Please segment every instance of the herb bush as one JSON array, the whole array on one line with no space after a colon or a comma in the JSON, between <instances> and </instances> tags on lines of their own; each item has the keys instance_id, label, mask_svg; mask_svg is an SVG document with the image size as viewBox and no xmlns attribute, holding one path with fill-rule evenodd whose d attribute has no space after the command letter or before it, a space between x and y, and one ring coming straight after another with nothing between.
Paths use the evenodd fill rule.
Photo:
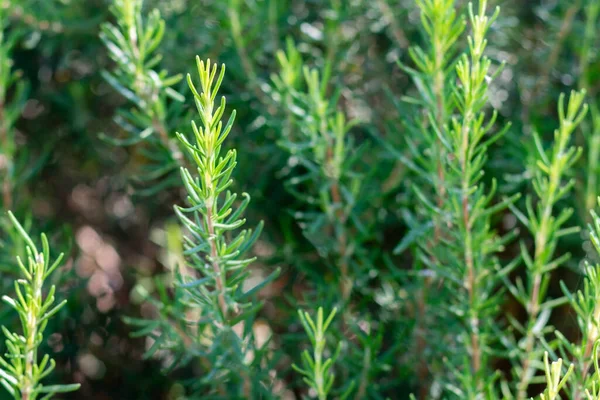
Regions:
<instances>
[{"instance_id":1,"label":"herb bush","mask_svg":"<svg viewBox=\"0 0 600 400\"><path fill-rule=\"evenodd\" d=\"M115 399L600 399L600 114L598 110L600 1L325 0L0 0L0 326L0 398L27 400L56 398Z\"/></svg>"}]
</instances>

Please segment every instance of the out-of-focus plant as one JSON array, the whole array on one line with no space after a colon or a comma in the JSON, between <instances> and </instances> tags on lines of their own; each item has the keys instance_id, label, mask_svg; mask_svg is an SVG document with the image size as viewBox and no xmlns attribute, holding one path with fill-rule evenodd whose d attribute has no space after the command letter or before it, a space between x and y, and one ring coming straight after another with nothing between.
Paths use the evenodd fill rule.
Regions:
<instances>
[{"instance_id":1,"label":"out-of-focus plant","mask_svg":"<svg viewBox=\"0 0 600 400\"><path fill-rule=\"evenodd\" d=\"M6 31L8 23L7 9L1 7L0 12L0 176L2 199L2 207L7 210L13 207L15 194L16 182L19 178L17 159L17 147L15 139L15 124L20 115L26 99L26 81L20 79L20 73L13 69L12 52L17 36Z\"/></svg>"},{"instance_id":2,"label":"out-of-focus plant","mask_svg":"<svg viewBox=\"0 0 600 400\"><path fill-rule=\"evenodd\" d=\"M17 141L17 133L16 124L20 117L27 98L28 82L23 79L21 71L15 70L13 66L13 52L17 42L22 34L15 26L11 26L9 16L15 6L12 1L0 6L0 212L0 287L4 293L10 290L10 279L14 279L17 272L11 265L15 255L21 254L25 247L22 238L6 215L7 210L14 210L18 215L27 212L29 200L24 184L27 180L39 170L45 160L44 156L38 157L36 161L32 160L26 150L19 148ZM0 317L4 314L0 309Z\"/></svg>"},{"instance_id":3,"label":"out-of-focus plant","mask_svg":"<svg viewBox=\"0 0 600 400\"><path fill-rule=\"evenodd\" d=\"M354 228L358 234L362 227L357 213L361 178L355 166L360 160L361 149L357 149L348 134L355 121L347 121L342 111L337 109L338 92L329 93L333 89L329 83L328 68L323 72L303 66L302 57L292 43L288 42L287 53L278 52L281 72L273 77L279 95L277 99L293 100L291 104L282 104L290 108L288 116L290 122L279 142L289 153L291 162L306 171L300 176L294 176L286 182L288 190L312 209L305 211L297 211L296 215L305 235L320 252L328 263L338 283L339 288L337 301L343 304L349 300L355 275L359 268L357 264L361 254L361 235L353 235L353 242L349 243L349 234Z\"/></svg>"},{"instance_id":4,"label":"out-of-focus plant","mask_svg":"<svg viewBox=\"0 0 600 400\"><path fill-rule=\"evenodd\" d=\"M162 59L162 54L158 52L165 29L165 23L158 10L153 9L146 18L142 14L143 0L115 0L111 8L117 24L107 23L102 26L101 38L116 66L113 72L105 71L103 75L108 83L133 105L130 109L121 108L114 120L126 136L115 138L103 134L102 138L117 146L135 146L142 158L146 159L146 163L130 177L134 182L145 187L137 192L141 195L153 195L164 189L177 185L178 179L177 174L178 168L184 164L184 156L173 133L182 119L184 97L172 88L182 79L181 75L170 76L167 71L158 69Z\"/></svg>"},{"instance_id":5,"label":"out-of-focus plant","mask_svg":"<svg viewBox=\"0 0 600 400\"><path fill-rule=\"evenodd\" d=\"M281 114L285 120L278 144L289 153L286 188L300 203L292 212L304 235L316 249L320 258L319 268L313 264L297 264L301 272L311 279L313 293L304 300L316 309L326 302L336 306L342 315L339 323L330 328L347 341L340 362L340 373L346 385L340 391L359 398L375 390L371 381L388 369L392 353L383 354L381 336L384 324L374 323L375 329L371 328L372 321L355 305L372 296L367 283L375 281L378 276L369 244L376 243L375 228L369 217L373 214L372 202L377 196L368 175L377 172L376 167L367 172L363 159L369 148L367 143L358 144L349 133L358 121L347 119L339 104L340 92L331 75L332 65L325 65L323 69L310 68L305 64L299 49L288 39L285 51L281 50L277 53L280 71L272 76L274 100L282 107ZM363 328L347 325L354 318L365 318ZM332 283L337 286L336 292L330 289ZM320 265L328 271L324 276ZM360 290L354 291L354 285L358 285Z\"/></svg>"},{"instance_id":6,"label":"out-of-focus plant","mask_svg":"<svg viewBox=\"0 0 600 400\"><path fill-rule=\"evenodd\" d=\"M582 130L585 142L585 153L583 158L585 162L584 176L581 178L585 183L580 186L584 187L580 209L584 210L585 214L594 207L596 199L596 195L599 191L598 184L600 177L600 167L599 163L600 155L600 113L598 109L598 102L594 98L598 93L594 91L589 93L591 95L589 99L591 106L591 121L582 121ZM583 41L580 53L580 74L579 85L580 89L588 91L592 90L593 68L589 65L592 61L592 54L594 50L594 42L597 37L597 26L599 21L600 9L600 1L594 0L588 2L584 8L585 12L585 28Z\"/></svg>"}]
</instances>

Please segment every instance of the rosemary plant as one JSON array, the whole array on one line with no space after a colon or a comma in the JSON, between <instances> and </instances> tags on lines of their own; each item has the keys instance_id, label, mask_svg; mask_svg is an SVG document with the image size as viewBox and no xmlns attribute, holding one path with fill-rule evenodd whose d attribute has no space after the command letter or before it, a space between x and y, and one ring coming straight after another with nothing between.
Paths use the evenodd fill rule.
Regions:
<instances>
[{"instance_id":1,"label":"rosemary plant","mask_svg":"<svg viewBox=\"0 0 600 400\"><path fill-rule=\"evenodd\" d=\"M500 238L490 227L490 220L494 213L508 206L517 196L492 204L495 187L495 181L487 194L481 181L486 155L486 149L504 133L505 129L488 136L496 120L496 112L487 120L485 112L491 67L491 62L484 53L487 44L486 33L500 12L498 8L491 17L486 15L486 1L480 1L477 14L473 10L473 6L469 4L469 16L472 32L469 38L469 53L461 55L455 67L459 84L456 90L456 101L459 117L452 118L447 139L448 149L454 156L450 166L456 176L454 181L456 186L451 192L450 209L453 228L449 236L450 250L449 265L445 266L449 284L458 285L453 306L454 312L462 321L464 328L460 344L463 353L469 355L468 360L459 374L457 381L461 385L450 390L462 398L477 398L482 393L494 393L496 375L490 372L490 357L493 351L491 336L493 320L498 310L498 286L505 271L492 272L498 265L493 255L501 250L508 237Z\"/></svg>"},{"instance_id":2,"label":"rosemary plant","mask_svg":"<svg viewBox=\"0 0 600 400\"><path fill-rule=\"evenodd\" d=\"M229 150L222 155L222 144L230 133L235 117L235 110L223 126L221 119L225 112L226 102L224 96L216 105L215 100L225 73L224 65L218 69L216 64L196 58L201 90L197 90L189 74L188 81L200 118L201 126L192 121L193 141L188 140L184 134L176 134L196 164L195 174L182 166L181 175L188 197L189 207L176 206L175 211L187 233L184 241L187 264L179 266L176 273L175 298L162 297L162 303L155 302L162 314L162 321L127 319L131 324L141 326L135 335L143 335L162 327L161 331L152 335L156 341L150 354L161 348L174 352L174 366L196 359L211 372L206 377L191 385L191 393L226 394L230 399L270 395L268 379L261 369L266 367L266 343L258 348L253 333L253 322L262 303L254 301L256 292L278 275L278 269L253 288L248 288L246 282L251 272L248 267L256 258L243 256L257 239L262 228L262 223L254 230L239 230L246 222L241 216L251 199L245 192L241 202L235 207L237 196L227 190L233 182L231 176L236 164L236 150Z\"/></svg>"},{"instance_id":3,"label":"rosemary plant","mask_svg":"<svg viewBox=\"0 0 600 400\"><path fill-rule=\"evenodd\" d=\"M217 64L205 63L197 57L197 63L201 87L201 92L197 91L188 74L188 82L193 93L203 126L199 128L193 121L192 126L196 143L189 142L184 135L178 134L179 139L183 142L196 163L198 175L195 179L186 168L181 170L184 185L188 193L188 200L191 204L191 208L176 207L176 211L183 225L193 234L188 243L189 249L186 253L199 262L202 255L211 262L211 270L206 271L202 262L198 267L209 280L214 282L214 290L203 293L218 312L218 319L225 325L246 319L249 311L256 310L256 306L242 300L248 297L239 291L249 272L246 268L255 258L241 258L242 254L249 249L256 240L262 229L262 222L255 231L244 230L228 241L226 234L241 227L246 221L239 217L250 201L249 195L243 193L244 198L237 210L231 211L237 196L225 190L232 184L231 175L236 165L236 152L232 149L220 157L221 147L230 132L235 116L235 110L231 115L227 123L223 126L221 118L225 110L225 97L217 107L214 102L226 70L223 65L217 77ZM199 216L203 222L200 229L197 223ZM189 213L193 218L186 217Z\"/></svg>"},{"instance_id":4,"label":"rosemary plant","mask_svg":"<svg viewBox=\"0 0 600 400\"><path fill-rule=\"evenodd\" d=\"M581 177L585 184L581 185L584 189L580 208L585 210L585 214L594 207L596 199L596 195L599 191L598 185L598 181L600 177L600 166L597 161L600 157L600 114L598 110L597 102L590 99L592 119L591 124L586 121L582 122L582 131L584 135L585 145L586 151L583 158L586 164L584 171L586 176ZM587 2L585 9L585 25L584 38L581 50L580 61L580 74L579 85L580 89L588 91L592 88L590 82L591 77L590 64L592 60L593 43L597 36L597 29L600 13L600 1L594 0ZM590 93L592 97L596 93Z\"/></svg>"},{"instance_id":5,"label":"rosemary plant","mask_svg":"<svg viewBox=\"0 0 600 400\"><path fill-rule=\"evenodd\" d=\"M80 384L60 385L44 385L40 382L55 369L55 361L46 354L40 361L38 355L38 349L44 338L44 332L50 319L65 305L66 299L55 305L55 294L56 288L53 284L44 296L44 284L47 279L61 264L63 254L59 255L55 261L51 263L49 244L45 234L41 235L42 251L38 250L33 241L11 212L8 216L27 245L27 259L25 263L18 256L17 263L23 277L15 282L15 297L4 295L1 299L17 312L21 321L22 333L14 333L2 325L2 330L6 338L6 344L8 351L4 358L0 357L0 383L15 400L22 400L51 399L55 394L73 391L79 388Z\"/></svg>"},{"instance_id":6,"label":"rosemary plant","mask_svg":"<svg viewBox=\"0 0 600 400\"><path fill-rule=\"evenodd\" d=\"M114 120L126 135L122 138L112 138L103 134L102 138L114 145L121 146L137 146L140 155L149 161L132 178L133 182L144 187L137 191L138 195L154 195L160 191L178 184L177 170L184 164L183 153L179 148L177 139L170 133L175 129L182 118L182 105L185 98L172 87L182 80L182 75L169 76L167 71L158 69L162 56L157 50L161 43L165 29L165 23L156 8L145 19L142 14L143 0L115 0L111 8L117 24L105 23L100 36L117 68L112 72L105 71L103 75L108 83L134 106L130 109L120 109Z\"/></svg>"},{"instance_id":7,"label":"rosemary plant","mask_svg":"<svg viewBox=\"0 0 600 400\"><path fill-rule=\"evenodd\" d=\"M317 318L316 322L311 318L308 312L300 310L298 312L303 327L308 336L313 347L313 352L312 356L306 349L302 354L302 368L294 364L293 367L296 371L304 376L304 381L316 392L318 400L326 400L331 390L335 380L335 374L331 371L341 350L341 343L339 343L336 350L332 356L328 358L324 355L326 343L326 333L337 312L335 307L324 321L323 309L319 308L317 312ZM347 394L340 398L346 398Z\"/></svg>"},{"instance_id":8,"label":"rosemary plant","mask_svg":"<svg viewBox=\"0 0 600 400\"><path fill-rule=\"evenodd\" d=\"M7 210L13 206L15 184L18 177L16 163L15 123L25 102L26 81L20 79L20 74L12 68L11 51L18 36L6 32L8 21L7 14L9 10L4 8L0 8L0 176L2 199L2 207ZM14 90L15 94L11 96L11 102L8 101L8 92Z\"/></svg>"},{"instance_id":9,"label":"rosemary plant","mask_svg":"<svg viewBox=\"0 0 600 400\"><path fill-rule=\"evenodd\" d=\"M411 230L393 251L399 255L416 240L415 268L420 269L415 308L416 326L414 330L414 344L415 358L420 358L417 377L421 386L419 398L426 398L429 386L431 364L439 358L439 351L430 347L445 340L428 340L427 337L437 332L432 325L439 322L440 314L436 312L435 304L442 305L448 295L437 289L437 295L430 298L429 293L432 283L440 287L439 274L435 280L430 272L437 271L438 260L435 252L443 238L448 198L447 193L452 178L447 161L449 152L443 142L448 135L450 120L456 108L452 82L455 75L448 73L456 59L456 45L464 28L464 20L458 16L453 0L429 0L418 2L426 47L409 47L409 53L416 69L401 65L404 71L410 75L420 95L420 99L406 97L407 102L422 105L422 113L418 113L416 118L408 120L405 125L411 134L406 136L407 145L413 159L402 159L415 174L419 182L414 184L413 189L423 205L406 219Z\"/></svg>"},{"instance_id":10,"label":"rosemary plant","mask_svg":"<svg viewBox=\"0 0 600 400\"><path fill-rule=\"evenodd\" d=\"M468 52L461 54L455 62L452 57L454 47L463 29L462 20L456 16L454 1L419 1L423 25L430 45L428 52L414 47L410 53L419 70L409 70L421 93L426 119L417 123L415 129L425 139L420 147L419 143L408 142L417 164L408 159L408 164L429 187L412 186L422 204L421 223L416 225L410 239L417 239L419 250L418 260L433 271L448 289L449 318L460 321L455 353L448 357L447 366L456 375L444 378L447 390L459 398L476 399L484 393L488 396L494 396L497 375L490 370L490 361L494 352L493 323L500 300L498 290L501 279L511 267L500 269L495 254L502 250L509 237L499 237L491 228L491 220L494 214L511 204L519 196L512 196L494 204L495 181L487 192L482 181L483 170L487 158L486 151L506 130L493 131L497 112L486 118L486 109L490 77L494 77L491 61L484 54L487 45L486 34L499 12L498 8L491 17L486 15L487 1L480 1L476 14L469 4L470 35ZM427 294L430 278L426 278L420 291L417 308L421 321L417 327L417 338L424 336ZM420 378L426 380L429 367L426 360L417 373ZM411 243L405 239L396 249L398 253ZM417 339L419 348L426 346L422 339ZM455 63L455 75L448 72ZM433 230L433 235L423 236L429 230ZM421 398L426 397L426 391L420 394Z\"/></svg>"},{"instance_id":11,"label":"rosemary plant","mask_svg":"<svg viewBox=\"0 0 600 400\"><path fill-rule=\"evenodd\" d=\"M563 374L562 358L550 364L548 358L548 353L544 352L544 367L546 382L546 389L540 396L540 400L553 400L558 399L561 391L566 384L574 368L573 364L570 365L566 373Z\"/></svg>"},{"instance_id":12,"label":"rosemary plant","mask_svg":"<svg viewBox=\"0 0 600 400\"><path fill-rule=\"evenodd\" d=\"M289 154L288 165L285 171L290 176L285 183L287 189L301 204L293 212L304 235L317 250L321 264L297 265L300 272L311 279L313 293L307 301L319 305L334 304L342 314L339 323L334 323L330 330L343 340L343 348L338 371L345 385L335 391L335 395L358 398L375 395L378 389L374 384L375 378L386 373L392 360L392 353L383 354L382 336L387 326L357 312L354 305L363 301L373 301L374 293L366 284L379 279L374 255L378 251L369 249L370 245L376 249L376 226L367 218L373 212L370 193L376 190L369 173L365 173L363 160L370 147L365 143L358 145L349 132L357 123L353 120L347 120L338 103L341 94L331 77L332 66L328 64L321 69L307 67L299 50L290 39L285 50L277 53L280 71L272 76L274 99L283 109L284 122L279 143ZM360 328L348 322L357 318L365 320ZM332 279L337 287L336 291L329 290ZM361 290L355 291L353 286L358 284ZM326 276L322 272L321 265L326 268Z\"/></svg>"},{"instance_id":13,"label":"rosemary plant","mask_svg":"<svg viewBox=\"0 0 600 400\"><path fill-rule=\"evenodd\" d=\"M584 271L584 281L582 289L573 294L562 281L561 283L562 289L577 317L577 324L580 331L580 338L575 341L569 339L559 331L555 331L558 341L560 355L566 359L571 359L574 365L574 377L568 386L567 391L571 399L579 400L587 398L586 393L595 391L599 384L597 372L592 371L592 367L597 361L597 348L600 337L600 267L598 263L591 264L586 261ZM600 217L592 209L590 213L592 221L589 226L591 241L596 252L600 255Z\"/></svg>"},{"instance_id":14,"label":"rosemary plant","mask_svg":"<svg viewBox=\"0 0 600 400\"><path fill-rule=\"evenodd\" d=\"M570 257L568 253L554 259L554 254L559 238L578 231L579 227L563 227L574 211L570 208L563 208L558 215L554 216L554 208L557 202L569 194L575 182L573 179L565 182L564 177L576 162L581 153L581 149L570 146L571 136L586 114L587 108L584 104L585 92L572 92L566 110L564 106L564 94L559 99L558 111L560 123L554 134L554 142L549 153L543 146L538 133L533 134L538 153L533 172L534 177L533 186L539 201L534 207L532 196L527 197L527 214L525 215L514 209L516 214L534 237L535 250L532 257L525 246L521 245L521 255L525 264L527 273L527 285L518 280L515 285L507 281L509 290L527 311L528 319L524 326L515 321L513 325L523 337L511 345L517 357L514 366L514 375L517 381L516 394L518 399L526 399L528 387L535 377L537 360L541 359L544 351L541 340L548 329L546 326L551 312L562 301L547 300L546 296L551 272L565 262Z\"/></svg>"},{"instance_id":15,"label":"rosemary plant","mask_svg":"<svg viewBox=\"0 0 600 400\"><path fill-rule=\"evenodd\" d=\"M352 169L359 160L360 153L355 150L348 134L355 121L347 121L343 113L336 109L339 93L328 94L330 88L327 66L322 74L317 70L302 66L302 57L292 44L288 42L288 55L282 52L278 53L281 70L279 75L273 77L279 95L278 100L286 99L293 100L292 111L298 115L288 114L290 124L285 131L280 143L290 154L291 162L305 168L307 172L301 176L295 176L287 181L287 188L297 198L315 209L305 212L299 211L295 214L306 236L323 254L336 278L339 288L339 303L344 304L350 299L356 268L356 258L361 256L359 237L350 248L348 237L355 223L352 217L361 187L360 175ZM304 78L302 82L300 70Z\"/></svg>"}]
</instances>

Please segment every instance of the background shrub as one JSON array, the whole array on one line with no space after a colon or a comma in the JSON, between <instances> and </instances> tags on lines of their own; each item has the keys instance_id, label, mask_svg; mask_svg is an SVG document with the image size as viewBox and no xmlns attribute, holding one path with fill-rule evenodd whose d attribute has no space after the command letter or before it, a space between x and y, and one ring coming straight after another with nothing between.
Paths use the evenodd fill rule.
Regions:
<instances>
[{"instance_id":1,"label":"background shrub","mask_svg":"<svg viewBox=\"0 0 600 400\"><path fill-rule=\"evenodd\" d=\"M56 287L57 302L68 301L49 321L39 351L57 362L45 385L80 383L80 390L60 396L85 399L302 398L394 399L399 398L528 398L544 392L544 398L596 398L599 282L597 197L600 193L600 119L597 109L600 63L597 50L600 0L517 1L403 0L172 0L0 0L0 205L0 291L15 299L14 281L21 273L15 257L26 258L27 239L7 215L10 209L33 239L46 232L53 256L64 251L63 266L48 278ZM14 333L20 329L17 314L5 303L0 308L0 323ZM221 225L208 227L216 214ZM205 263L218 266L205 273ZM227 158L220 166L216 153Z\"/></svg>"}]
</instances>

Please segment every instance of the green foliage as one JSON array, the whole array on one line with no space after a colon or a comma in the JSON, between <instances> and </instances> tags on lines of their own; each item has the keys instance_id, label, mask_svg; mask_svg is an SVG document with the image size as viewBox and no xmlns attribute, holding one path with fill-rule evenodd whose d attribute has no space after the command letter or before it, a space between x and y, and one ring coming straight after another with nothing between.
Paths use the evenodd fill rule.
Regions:
<instances>
[{"instance_id":1,"label":"green foliage","mask_svg":"<svg viewBox=\"0 0 600 400\"><path fill-rule=\"evenodd\" d=\"M82 382L80 390L63 398L205 399L517 399L547 399L599 399L598 365L600 278L600 220L593 211L599 194L600 157L598 0L501 1L502 13L485 1L429 0L194 0L0 0L0 290L18 310L0 306L0 318L9 340L3 353L1 398L21 396L22 381L39 389L38 399L57 389L52 383ZM73 274L48 274L46 244L41 262L27 232L57 232L61 226L74 226L73 247L63 265ZM38 283L31 274L40 270L69 302L58 314L44 320L52 293L30 289ZM187 79L194 101L185 101L183 76L196 53L199 76ZM35 331L18 329L20 313L37 309ZM31 357L33 375L25 373L27 338L34 336L35 352L53 357ZM22 226L4 217L11 208ZM578 228L590 224L591 237ZM29 260L20 268L13 259Z\"/></svg>"},{"instance_id":2,"label":"green foliage","mask_svg":"<svg viewBox=\"0 0 600 400\"><path fill-rule=\"evenodd\" d=\"M433 271L437 280L442 279L449 291L443 294L451 304L446 318L458 320L456 351L446 363L456 376L443 383L457 398L477 398L481 392L491 396L496 385L497 375L488 370L489 361L494 352L494 321L501 298L498 290L502 279L507 275L512 266L500 267L496 257L510 237L501 237L492 228L492 217L517 199L515 195L495 203L496 182L492 181L490 189L486 190L482 179L488 150L507 130L494 130L497 112L487 117L486 107L490 82L493 77L491 60L484 54L487 43L486 34L498 15L499 9L490 17L486 15L486 1L480 2L476 13L469 5L469 26L472 31L468 37L469 49L453 60L453 49L463 29L462 19L457 18L453 2L445 1L419 2L426 39L430 44L428 50L412 49L411 56L419 70L405 68L417 85L422 98L409 102L422 104L426 117L413 123L414 129L425 139L418 143L409 138L409 148L418 164L409 159L402 159L426 185L414 185L412 189L422 205L415 218L423 220L421 226L415 226L418 249L418 260ZM432 277L425 275L417 305L422 311L433 301L427 295ZM421 313L419 330L426 329L429 323ZM409 243L403 241L397 246L397 251L407 248ZM423 332L417 331L417 345L423 341ZM422 234L433 229L433 237ZM421 379L429 379L425 374L421 374Z\"/></svg>"},{"instance_id":3,"label":"green foliage","mask_svg":"<svg viewBox=\"0 0 600 400\"><path fill-rule=\"evenodd\" d=\"M572 134L583 119L587 111L587 106L583 104L585 92L572 92L566 111L564 107L564 96L560 96L558 109L559 119L559 127L554 134L554 144L549 154L543 147L537 132L533 135L538 152L533 173L534 177L533 186L539 201L534 207L532 196L528 197L526 201L527 214L523 215L518 210L514 211L534 237L535 249L534 255L530 256L525 245L521 245L521 255L527 270L527 282L525 286L520 279L514 284L508 283L509 290L528 312L528 321L524 326L515 321L514 325L522 337L519 342L511 345L511 349L517 357L515 364L514 376L519 378L518 391L518 398L523 398L535 374L535 364L544 351L540 340L550 328L546 326L552 309L559 305L561 301L545 300L551 272L565 262L569 257L568 253L553 259L558 239L564 236L579 231L578 227L564 227L574 210L564 207L556 217L553 212L556 203L568 195L575 183L573 179L565 183L563 178L578 160L581 151L569 145Z\"/></svg>"},{"instance_id":4,"label":"green foliage","mask_svg":"<svg viewBox=\"0 0 600 400\"><path fill-rule=\"evenodd\" d=\"M131 178L136 183L147 187L137 194L144 195L154 195L159 191L177 183L176 172L183 161L183 156L177 145L177 141L170 133L181 117L182 109L177 103L183 103L184 97L171 87L183 79L181 75L170 76L166 70L157 70L163 56L156 51L162 41L165 29L165 21L161 18L159 10L155 9L145 19L142 14L143 0L119 0L114 2L111 9L117 21L116 25L105 23L100 36L116 66L115 72L104 72L103 75L108 83L133 105L133 109L121 109L114 121L126 135L122 138L112 138L106 135L100 136L111 144L119 146L138 146L142 143L147 144L140 149L141 156L148 159L148 164Z\"/></svg>"},{"instance_id":5,"label":"green foliage","mask_svg":"<svg viewBox=\"0 0 600 400\"><path fill-rule=\"evenodd\" d=\"M296 371L304 376L304 380L308 386L315 390L319 400L326 400L333 386L335 379L335 375L332 371L332 369L341 349L341 342L332 356L328 358L324 356L324 352L326 344L326 334L328 329L336 314L337 310L334 308L324 321L323 309L319 308L317 312L317 319L315 323L308 312L300 310L298 312L302 325L310 341L313 348L313 352L312 356L306 349L302 354L302 368L294 364L293 367ZM343 399L348 396L342 396Z\"/></svg>"},{"instance_id":6,"label":"green foliage","mask_svg":"<svg viewBox=\"0 0 600 400\"><path fill-rule=\"evenodd\" d=\"M303 66L301 55L291 41L287 42L287 53L279 52L280 73L272 77L279 96L275 98L280 101L287 99L282 106L291 108L287 113L288 123L279 142L290 154L290 162L306 170L303 175L290 178L287 182L287 189L297 198L308 205L311 209L296 212L295 216L301 225L305 235L329 261L339 286L340 302L345 303L351 295L354 272L358 269L355 260L362 256L361 241L369 239L367 227L358 226L360 205L356 204L360 198L362 176L355 169L360 160L361 151L356 150L348 134L354 122L347 121L343 113L336 109L339 93L330 93L329 76L330 65L326 65L323 72ZM348 237L352 231L362 229L354 237L354 248L349 249Z\"/></svg>"},{"instance_id":7,"label":"green foliage","mask_svg":"<svg viewBox=\"0 0 600 400\"><path fill-rule=\"evenodd\" d=\"M26 81L20 79L20 74L13 69L12 50L17 37L15 33L6 32L8 21L7 13L10 9L1 8L0 13L0 104L2 104L2 113L0 119L0 140L2 144L0 148L0 177L2 196L2 207L8 209L12 207L14 201L13 197L17 181L22 178L20 168L23 164L18 162L17 155L17 148L15 138L15 125L26 99ZM13 91L10 101L8 101L8 94Z\"/></svg>"},{"instance_id":8,"label":"green foliage","mask_svg":"<svg viewBox=\"0 0 600 400\"><path fill-rule=\"evenodd\" d=\"M575 366L574 373L568 388L569 397L575 399L583 399L589 393L596 393L599 384L598 377L598 370L592 371L592 366L597 366L598 358L597 349L600 337L599 332L599 320L600 310L598 306L600 297L600 266L596 263L591 265L587 260L583 272L584 278L583 287L575 293L571 292L562 281L561 284L563 292L577 317L577 325L580 332L580 340L569 339L559 331L554 331L557 337L559 354L564 358L572 360ZM591 241L598 255L600 253L600 219L594 210L590 210L592 221L589 227Z\"/></svg>"},{"instance_id":9,"label":"green foliage","mask_svg":"<svg viewBox=\"0 0 600 400\"><path fill-rule=\"evenodd\" d=\"M63 254L59 255L55 261L51 262L50 250L48 240L43 233L41 237L42 251L38 250L33 241L16 219L13 214L9 212L9 217L27 245L27 259L25 263L17 256L17 261L22 278L15 281L15 297L4 295L1 299L18 313L21 324L22 333L11 332L7 327L2 326L2 330L6 338L6 345L8 352L4 358L0 357L0 382L12 397L17 400L51 399L55 394L78 390L80 384L44 386L41 381L55 369L55 361L47 354L38 361L38 350L44 338L44 332L50 319L65 305L66 300L54 305L56 288L53 284L44 296L44 284L52 273L61 265Z\"/></svg>"},{"instance_id":10,"label":"green foliage","mask_svg":"<svg viewBox=\"0 0 600 400\"><path fill-rule=\"evenodd\" d=\"M567 382L573 370L573 365L570 366L564 376L562 374L562 358L550 364L548 360L548 355L547 351L544 355L544 367L547 386L545 390L540 396L540 400L554 400L558 398L560 392Z\"/></svg>"},{"instance_id":11,"label":"green foliage","mask_svg":"<svg viewBox=\"0 0 600 400\"><path fill-rule=\"evenodd\" d=\"M201 126L192 121L194 144L182 134L177 135L196 164L194 175L187 168L181 167L182 180L188 195L188 207L175 206L175 211L187 235L184 240L186 263L177 267L175 283L175 299L161 298L167 303L158 305L159 309L168 307L173 311L162 318L167 319L167 329L159 333L149 355L161 348L175 352L177 359L172 368L180 361L186 363L195 358L205 359L213 372L207 378L191 386L193 392L205 387L211 393L227 393L230 398L241 398L252 394L257 395L266 389L254 369L262 366L265 347L256 347L251 325L262 304L255 302L253 294L277 276L278 270L249 290L243 288L250 274L248 267L256 258L243 257L260 235L262 224L255 230L239 230L246 222L241 216L251 199L245 192L240 204L234 209L237 196L227 190L233 183L231 175L236 165L236 151L232 149L221 155L222 145L230 132L235 118L235 110L224 126L221 120L226 108L225 96L216 107L215 99L225 74L225 68L197 59L197 65L201 90L197 90L189 74L187 79L200 117ZM129 319L130 324L141 326L136 335L146 334L160 327L160 322ZM190 320L189 315L196 316L196 320ZM219 370L217 366L224 366L225 370Z\"/></svg>"}]
</instances>

